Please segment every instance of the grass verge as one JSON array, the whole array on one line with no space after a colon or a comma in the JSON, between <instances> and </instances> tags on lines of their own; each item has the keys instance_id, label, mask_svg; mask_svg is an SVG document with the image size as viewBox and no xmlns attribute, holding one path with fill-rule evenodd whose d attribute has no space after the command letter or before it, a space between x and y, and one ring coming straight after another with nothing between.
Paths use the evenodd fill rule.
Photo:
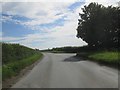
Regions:
<instances>
[{"instance_id":1,"label":"grass verge","mask_svg":"<svg viewBox=\"0 0 120 90\"><path fill-rule=\"evenodd\" d=\"M100 51L98 52L88 52L82 53L78 53L77 56L89 59L90 60L105 64L110 65L111 67L111 65L115 67L119 67L117 66L120 65L120 59L119 58L120 52L114 51Z\"/></svg>"},{"instance_id":2,"label":"grass verge","mask_svg":"<svg viewBox=\"0 0 120 90\"><path fill-rule=\"evenodd\" d=\"M100 62L114 63L119 63L120 65L120 61L118 57L118 54L120 54L120 51L119 53L117 52L97 52L99 53L94 53L88 56L88 58L90 58Z\"/></svg>"},{"instance_id":3,"label":"grass verge","mask_svg":"<svg viewBox=\"0 0 120 90\"><path fill-rule=\"evenodd\" d=\"M2 79L4 80L8 78L11 78L12 76L16 76L19 72L27 66L30 65L39 59L42 58L43 55L40 53L36 53L38 54L35 54L31 56L28 58L27 58L17 61L10 63L7 64L2 66Z\"/></svg>"}]
</instances>

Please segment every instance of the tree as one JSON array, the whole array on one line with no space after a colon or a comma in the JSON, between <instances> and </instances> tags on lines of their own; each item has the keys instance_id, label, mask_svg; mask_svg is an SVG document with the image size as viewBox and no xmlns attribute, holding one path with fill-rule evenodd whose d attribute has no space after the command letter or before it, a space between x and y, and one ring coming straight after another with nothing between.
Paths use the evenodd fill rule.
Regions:
<instances>
[{"instance_id":1,"label":"tree","mask_svg":"<svg viewBox=\"0 0 120 90\"><path fill-rule=\"evenodd\" d=\"M77 32L77 36L78 38L82 38L85 42L87 42L90 47L103 47L107 48L114 47L118 47L118 35L120 32L120 8L118 7L111 7L113 6L104 7L103 5L96 3L91 3L87 6L84 6L84 8L82 8L83 13L81 15L81 13L79 14L80 18L79 20L78 18L79 24L78 22Z\"/></svg>"}]
</instances>

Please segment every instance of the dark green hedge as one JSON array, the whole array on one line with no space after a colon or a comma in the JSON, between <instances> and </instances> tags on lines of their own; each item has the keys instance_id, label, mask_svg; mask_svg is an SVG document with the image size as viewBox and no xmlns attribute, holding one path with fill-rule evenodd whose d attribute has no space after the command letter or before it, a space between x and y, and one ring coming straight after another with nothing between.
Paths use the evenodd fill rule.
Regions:
<instances>
[{"instance_id":1,"label":"dark green hedge","mask_svg":"<svg viewBox=\"0 0 120 90\"><path fill-rule=\"evenodd\" d=\"M10 44L6 43L2 43L2 63L4 64L8 64L6 63L12 62L18 60L18 61L22 59L26 58L32 55L37 53L37 51L33 49L27 47L17 44L12 44L8 43Z\"/></svg>"}]
</instances>

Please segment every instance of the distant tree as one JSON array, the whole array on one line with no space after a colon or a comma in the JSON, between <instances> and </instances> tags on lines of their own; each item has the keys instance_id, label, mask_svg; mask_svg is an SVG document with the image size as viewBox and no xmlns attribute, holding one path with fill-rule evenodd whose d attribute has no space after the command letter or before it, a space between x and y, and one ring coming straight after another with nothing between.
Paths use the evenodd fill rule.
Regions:
<instances>
[{"instance_id":1,"label":"distant tree","mask_svg":"<svg viewBox=\"0 0 120 90\"><path fill-rule=\"evenodd\" d=\"M78 19L79 23L78 22L77 32L77 36L78 38L82 38L85 42L87 42L90 47L104 47L108 48L113 47L118 47L118 34L120 34L120 7L111 7L113 6L104 7L103 5L96 3L91 3L87 6L84 6L84 8L82 8L83 13L79 13L80 19Z\"/></svg>"}]
</instances>

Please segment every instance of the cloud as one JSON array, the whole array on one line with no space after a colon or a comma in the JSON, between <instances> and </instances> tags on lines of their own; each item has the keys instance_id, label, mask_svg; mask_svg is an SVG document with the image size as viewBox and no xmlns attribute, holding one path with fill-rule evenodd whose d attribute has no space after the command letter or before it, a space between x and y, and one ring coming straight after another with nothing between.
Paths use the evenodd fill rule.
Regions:
<instances>
[{"instance_id":1,"label":"cloud","mask_svg":"<svg viewBox=\"0 0 120 90\"><path fill-rule=\"evenodd\" d=\"M84 2L84 4L80 6L80 8L84 6L84 5L88 5L91 2L97 2L106 6L107 5L116 5L119 0L98 0L100 1L96 0L87 0L83 1L77 0L72 0L69 2L68 2L69 0L65 0L64 2L60 1L62 2L56 2L58 1L54 0L50 2L49 2L42 0L39 2L24 2L24 4L21 0L21 2L14 2L15 1L13 0L13 2L9 2L7 4L7 2L2 4L3 10L2 12L9 15L16 15L25 17L30 19L32 20L24 21L25 22L16 20L14 20L14 22L19 23L23 25L32 27L37 26L41 24L45 24L52 23L56 20L64 16L69 15L66 13L69 13L68 7L73 5L74 5L73 2L75 3L79 1L82 2ZM8 20L10 19L11 21L11 18L9 17L5 18ZM81 9L78 10L81 12Z\"/></svg>"},{"instance_id":2,"label":"cloud","mask_svg":"<svg viewBox=\"0 0 120 90\"><path fill-rule=\"evenodd\" d=\"M29 28L33 30L35 29L36 30L40 29L39 26L39 25L44 24L48 24L53 23L59 19L64 17L64 16L68 15L69 12L68 7L73 3L71 2L63 2L65 3L61 2L27 2L29 3L25 2L24 3L22 2L7 2L2 4L3 9L2 13L7 15L8 16L3 16L2 20L5 21L10 21L15 23L18 24L22 25ZM14 16L25 17L29 19L29 20L24 21L18 20L13 19Z\"/></svg>"},{"instance_id":3,"label":"cloud","mask_svg":"<svg viewBox=\"0 0 120 90\"><path fill-rule=\"evenodd\" d=\"M98 2L98 3L103 5L106 6L110 5L117 6L119 4L116 4L120 1L118 0L85 0L86 4L87 4L91 2Z\"/></svg>"},{"instance_id":4,"label":"cloud","mask_svg":"<svg viewBox=\"0 0 120 90\"><path fill-rule=\"evenodd\" d=\"M53 22L64 15L60 14L62 15L57 15L55 14L61 13L65 13L67 8L70 4L71 3L64 3L60 2L58 3L52 2L46 3L48 2L33 2L35 3L31 2L25 3L19 2L21 3L13 2L15 3L11 2L13 3L3 3L3 13L10 15L17 15L26 17L31 19L31 21L25 22L24 23L24 24L29 25L37 25L45 23L49 23Z\"/></svg>"},{"instance_id":5,"label":"cloud","mask_svg":"<svg viewBox=\"0 0 120 90\"><path fill-rule=\"evenodd\" d=\"M12 43L19 43L23 45L29 46L29 47L42 49L55 47L66 46L79 46L86 45L86 43L80 39L76 38L76 30L75 30L77 26L77 25L76 21L72 22L73 21L69 21L67 22L62 26L58 26L52 29L50 30L52 31L46 30L50 32L48 33L41 34L39 33L30 34L23 36L25 37L2 37L4 38L3 40L7 42L8 41Z\"/></svg>"},{"instance_id":6,"label":"cloud","mask_svg":"<svg viewBox=\"0 0 120 90\"><path fill-rule=\"evenodd\" d=\"M85 2L81 4L83 5L78 6L72 10L69 7L79 1L80 0L64 0L60 2L59 2L55 0L48 2L45 1L47 0L41 0L41 2L35 2L22 3L22 0L21 3L15 2L12 0L14 2L6 2L7 0L4 1L7 3L3 3L3 13L9 15L7 16L3 16L3 21L9 21L19 24L28 28L30 28L30 30L35 30L35 33L31 34L24 35L23 37L3 37L3 40L7 42L8 41L14 43L19 43L33 48L37 48L41 49L64 46L80 46L88 44L86 43L80 39L76 38L76 34L77 34L76 30L78 23L77 21L79 17L79 12L82 12L81 9L84 5L88 5L91 2L96 2L100 3L104 5L115 5L118 0L112 1L114 0L98 0L88 0L82 1L80 2ZM29 20L22 20L14 19L14 16L23 17L27 18ZM62 17L62 22L60 22L60 20ZM62 23L61 25L57 23ZM44 33L40 34L42 33L40 32L46 32ZM25 1L27 2L27 0Z\"/></svg>"},{"instance_id":7,"label":"cloud","mask_svg":"<svg viewBox=\"0 0 120 90\"><path fill-rule=\"evenodd\" d=\"M29 3L23 2L25 3L21 2L9 2L3 3L2 8L3 6L3 11L2 13L7 15L9 16L3 16L3 21L10 21L15 23L18 24L22 25L29 28L33 30L35 29L36 30L40 29L41 30L41 28L39 26L39 25L44 24L48 24L53 23L59 19L65 17L65 16L69 17L70 12L68 7L72 5L73 3L72 1L70 2L55 2L57 1L53 2L27 2ZM31 20L21 21L22 20L17 20L13 19L14 16L25 17L29 19ZM73 1L77 1L78 0L73 0Z\"/></svg>"},{"instance_id":8,"label":"cloud","mask_svg":"<svg viewBox=\"0 0 120 90\"><path fill-rule=\"evenodd\" d=\"M50 29L46 27L47 28L42 28L43 30L41 31L45 31L47 32L43 34L37 33L33 34L29 34L21 38L20 37L18 38L12 38L14 37L10 38L8 37L3 40L6 40L8 39L8 41L11 40L11 42L16 43L21 43L21 44L29 46L33 48L37 47L40 48L45 48L61 46L70 46L68 45L74 46L78 45L79 46L86 45L86 43L80 39L76 38L76 34L77 22L78 17L79 17L75 10L71 12L72 11L67 10L69 11L65 11L68 12L64 14L64 15L68 16L64 18L65 20L64 24L63 25L54 27ZM37 28L35 25L34 29ZM34 44L32 43L38 43L36 44L32 45ZM39 26L38 28L40 28Z\"/></svg>"}]
</instances>

